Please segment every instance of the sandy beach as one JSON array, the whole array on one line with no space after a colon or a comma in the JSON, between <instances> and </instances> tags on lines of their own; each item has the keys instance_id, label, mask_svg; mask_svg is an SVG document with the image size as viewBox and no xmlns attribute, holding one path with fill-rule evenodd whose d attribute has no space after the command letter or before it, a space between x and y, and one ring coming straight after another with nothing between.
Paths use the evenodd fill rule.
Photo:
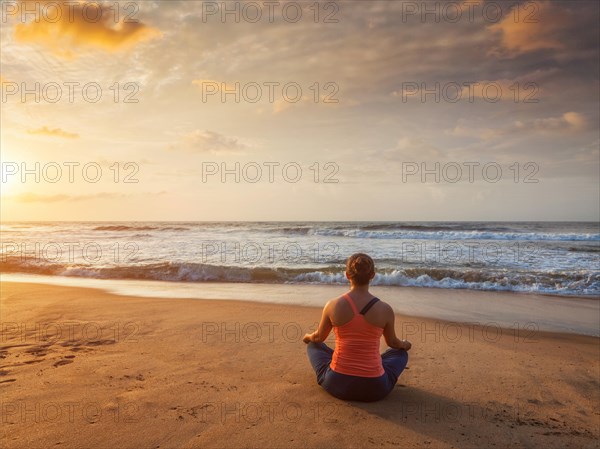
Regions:
<instances>
[{"instance_id":1,"label":"sandy beach","mask_svg":"<svg viewBox=\"0 0 600 449\"><path fill-rule=\"evenodd\" d=\"M250 302L117 296L94 289L2 282L1 294L2 332L0 380L3 448L79 447L166 448L182 447L255 448L348 448L415 447L438 448L524 447L585 448L597 447L599 435L599 341L596 337L509 329L498 330L397 315L397 329L420 329L412 338L409 364L391 395L380 403L347 403L331 397L317 385L301 340L303 333L314 327L320 315L317 308Z\"/></svg>"},{"instance_id":2,"label":"sandy beach","mask_svg":"<svg viewBox=\"0 0 600 449\"><path fill-rule=\"evenodd\" d=\"M0 0L0 449L600 449L600 1L247 1L184 1ZM375 402L343 401L336 397L359 399L385 399Z\"/></svg>"}]
</instances>

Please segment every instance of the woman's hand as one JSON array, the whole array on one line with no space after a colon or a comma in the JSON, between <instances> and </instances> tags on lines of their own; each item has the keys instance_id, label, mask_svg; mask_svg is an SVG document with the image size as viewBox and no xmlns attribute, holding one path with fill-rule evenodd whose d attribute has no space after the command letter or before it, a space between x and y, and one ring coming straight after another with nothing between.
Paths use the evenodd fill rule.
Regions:
<instances>
[{"instance_id":1,"label":"woman's hand","mask_svg":"<svg viewBox=\"0 0 600 449\"><path fill-rule=\"evenodd\" d=\"M411 349L412 345L408 340L400 340L400 344L401 348L399 349L403 349L407 351Z\"/></svg>"},{"instance_id":2,"label":"woman's hand","mask_svg":"<svg viewBox=\"0 0 600 449\"><path fill-rule=\"evenodd\" d=\"M307 344L312 341L314 334L314 332L310 334L307 333L303 338L303 342L306 344Z\"/></svg>"}]
</instances>

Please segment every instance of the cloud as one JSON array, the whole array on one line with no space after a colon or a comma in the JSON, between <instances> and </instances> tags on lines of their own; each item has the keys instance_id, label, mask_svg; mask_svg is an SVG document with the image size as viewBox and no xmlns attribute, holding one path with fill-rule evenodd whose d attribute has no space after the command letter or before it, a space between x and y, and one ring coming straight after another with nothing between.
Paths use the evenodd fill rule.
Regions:
<instances>
[{"instance_id":1,"label":"cloud","mask_svg":"<svg viewBox=\"0 0 600 449\"><path fill-rule=\"evenodd\" d=\"M91 3L83 2L76 5L72 2L22 1L18 5L28 11L46 11L46 13L33 14L34 18L30 22L16 24L14 31L15 40L22 43L36 43L45 46L55 55L69 59L77 56L77 51L82 47L93 47L113 52L128 49L139 43L153 39L161 35L160 31L143 23L135 18L128 18L128 13L124 11L115 12L118 7L112 4Z\"/></svg>"},{"instance_id":2,"label":"cloud","mask_svg":"<svg viewBox=\"0 0 600 449\"><path fill-rule=\"evenodd\" d=\"M514 136L521 134L539 133L543 134L548 133L572 133L586 130L588 127L588 120L583 114L570 111L559 116L540 118L529 120L517 120L503 127L499 126L494 128L470 126L464 120L460 120L455 128L446 131L446 134L458 137L473 137L484 141L488 141L504 137L509 135Z\"/></svg>"},{"instance_id":3,"label":"cloud","mask_svg":"<svg viewBox=\"0 0 600 449\"><path fill-rule=\"evenodd\" d=\"M225 136L216 132L207 130L195 130L183 136L179 144L173 145L169 149L178 149L182 148L191 151L201 153L239 153L247 149L249 146L241 142L237 138Z\"/></svg>"},{"instance_id":4,"label":"cloud","mask_svg":"<svg viewBox=\"0 0 600 449\"><path fill-rule=\"evenodd\" d=\"M438 148L425 141L421 138L409 137L403 137L398 140L395 148L391 150L387 151L388 155L392 154L394 158L400 157L400 159L405 161L409 158L416 159L422 158L429 159L438 159L443 157L443 152Z\"/></svg>"},{"instance_id":5,"label":"cloud","mask_svg":"<svg viewBox=\"0 0 600 449\"><path fill-rule=\"evenodd\" d=\"M66 138L71 139L75 139L79 138L79 134L75 133L68 132L59 128L51 129L45 126L44 127L37 129L28 130L27 133L34 135L42 135L54 137Z\"/></svg>"},{"instance_id":6,"label":"cloud","mask_svg":"<svg viewBox=\"0 0 600 449\"><path fill-rule=\"evenodd\" d=\"M561 50L566 47L557 34L566 29L570 21L569 13L566 9L561 9L551 2L533 2L526 6L520 5L516 6L503 17L499 22L488 27L491 32L500 34L500 47L494 49L490 52L511 57L540 50ZM516 7L518 11L518 17L516 14Z\"/></svg>"},{"instance_id":7,"label":"cloud","mask_svg":"<svg viewBox=\"0 0 600 449\"><path fill-rule=\"evenodd\" d=\"M456 127L450 130L446 130L446 134L457 137L471 137L479 139L485 141L491 140L505 135L509 132L507 129L497 128L481 128L470 126L463 124L459 123Z\"/></svg>"},{"instance_id":8,"label":"cloud","mask_svg":"<svg viewBox=\"0 0 600 449\"><path fill-rule=\"evenodd\" d=\"M283 112L293 107L296 107L300 105L305 105L310 104L311 100L314 104L315 103L312 97L305 95L298 99L294 98L295 101L291 101L283 97L277 98L273 103L273 113L278 114ZM321 96L321 102L327 97L324 95Z\"/></svg>"},{"instance_id":9,"label":"cloud","mask_svg":"<svg viewBox=\"0 0 600 449\"><path fill-rule=\"evenodd\" d=\"M585 129L587 126L587 120L582 114L575 112L568 112L559 117L553 117L538 119L534 120L532 124L535 129L552 131L554 130L579 131Z\"/></svg>"}]
</instances>

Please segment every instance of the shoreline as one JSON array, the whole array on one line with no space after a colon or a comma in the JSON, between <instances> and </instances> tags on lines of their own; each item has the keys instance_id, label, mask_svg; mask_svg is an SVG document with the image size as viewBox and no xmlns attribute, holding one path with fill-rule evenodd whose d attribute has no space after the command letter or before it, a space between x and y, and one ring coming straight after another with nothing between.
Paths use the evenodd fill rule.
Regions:
<instances>
[{"instance_id":1,"label":"shoreline","mask_svg":"<svg viewBox=\"0 0 600 449\"><path fill-rule=\"evenodd\" d=\"M176 306L178 303L185 304L189 302L199 302L210 306L214 302L218 303L225 302L233 306L241 307L258 304L269 306L279 306L309 310L314 312L317 319L314 323L318 323L323 306L304 304L297 304L229 298L225 299L220 299L196 297L179 297L171 298L167 296L140 296L122 293L115 293L106 288L97 287L68 286L51 284L43 282L36 283L24 282L19 282L0 280L0 286L12 287L11 284L23 284L28 288L34 285L38 285L88 291L96 294L113 296L118 298L155 301L168 301ZM465 326L478 329L487 328L495 328L502 334L512 335L516 337L521 333L541 335L554 338L558 337L567 338L571 337L598 338L600 343L600 335L590 335L533 328L525 329L498 326L494 323L485 323L443 319L394 311L395 316L405 322L417 321L446 327L455 326ZM332 342L333 331L327 341ZM420 290L423 288L414 288Z\"/></svg>"},{"instance_id":2,"label":"shoreline","mask_svg":"<svg viewBox=\"0 0 600 449\"><path fill-rule=\"evenodd\" d=\"M306 448L329 447L393 448L402 440L402 447L456 448L505 447L592 448L600 435L597 419L600 415L598 337L547 332L494 334L456 323L444 332L444 321L397 315L396 330L401 338L406 321L420 330L413 335L408 367L389 396L382 401L368 404L335 400L318 386L307 359L302 333L316 324L321 315L315 307L231 300L227 301L119 296L96 289L2 282L0 299L3 327L0 366L0 391L2 395L2 440L7 448L63 446L110 447ZM333 332L326 343L334 345ZM30 432L35 417L36 432Z\"/></svg>"},{"instance_id":3,"label":"shoreline","mask_svg":"<svg viewBox=\"0 0 600 449\"><path fill-rule=\"evenodd\" d=\"M414 287L372 286L372 292L391 305L397 313L407 316L453 322L473 322L506 328L533 328L537 331L556 332L600 337L600 301L586 297L564 297L526 293ZM227 301L233 299L253 302L322 308L327 300L340 295L348 288L344 285L275 284L249 283L188 283L161 281L147 281L100 279L73 277L2 274L1 282L20 282L83 288L96 288L112 294L148 298L178 298L216 300Z\"/></svg>"},{"instance_id":4,"label":"shoreline","mask_svg":"<svg viewBox=\"0 0 600 449\"><path fill-rule=\"evenodd\" d=\"M300 283L282 283L254 282L232 281L225 282L219 281L178 281L155 279L113 278L109 278L78 276L69 276L55 275L21 272L0 272L0 275L11 278L8 282L15 282L48 283L47 280L52 278L57 279L62 279L64 282L59 285L69 286L69 280L75 280L113 282L122 282L167 283L171 285L223 285L223 284L235 286L253 285L262 286L283 286L300 287L307 286L345 289L349 284ZM600 295L562 295L554 293L527 291L495 290L474 289L464 288L451 288L427 286L413 286L391 285L376 284L371 286L371 288L385 288L394 289L446 291L454 292L455 291L478 292L484 294L516 295L521 296L538 297L581 300L600 301ZM38 277L41 281L34 281ZM24 278L23 282L17 279ZM42 282L45 278L46 282Z\"/></svg>"}]
</instances>

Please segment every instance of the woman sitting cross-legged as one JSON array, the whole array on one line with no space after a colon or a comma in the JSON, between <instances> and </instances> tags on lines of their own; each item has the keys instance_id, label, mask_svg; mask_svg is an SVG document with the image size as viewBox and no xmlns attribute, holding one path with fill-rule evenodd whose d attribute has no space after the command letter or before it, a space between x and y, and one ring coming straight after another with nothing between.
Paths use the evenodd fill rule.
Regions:
<instances>
[{"instance_id":1,"label":"woman sitting cross-legged","mask_svg":"<svg viewBox=\"0 0 600 449\"><path fill-rule=\"evenodd\" d=\"M398 339L395 333L393 308L369 293L369 284L376 274L373 259L364 253L357 253L348 258L346 266L346 276L351 284L350 292L330 301L325 305L318 329L311 334L306 334L303 339L307 346L308 357L316 374L318 383L328 392L339 399L368 402L382 399L392 391L401 373L407 365L410 342ZM335 351L323 343L333 328L336 338ZM382 354L378 351L382 334L390 348Z\"/></svg>"}]
</instances>

